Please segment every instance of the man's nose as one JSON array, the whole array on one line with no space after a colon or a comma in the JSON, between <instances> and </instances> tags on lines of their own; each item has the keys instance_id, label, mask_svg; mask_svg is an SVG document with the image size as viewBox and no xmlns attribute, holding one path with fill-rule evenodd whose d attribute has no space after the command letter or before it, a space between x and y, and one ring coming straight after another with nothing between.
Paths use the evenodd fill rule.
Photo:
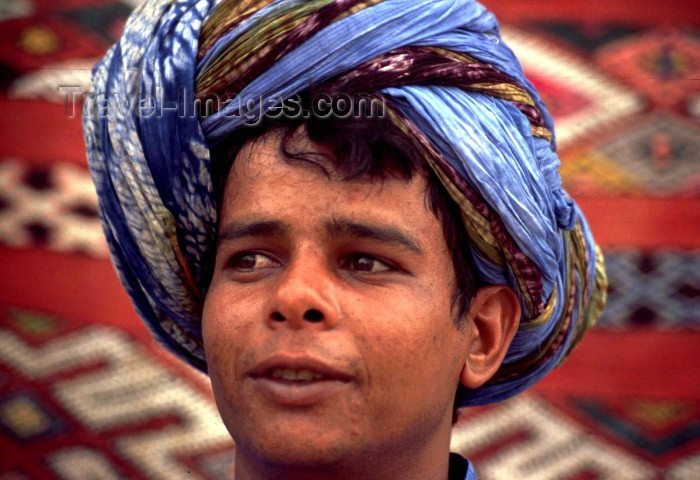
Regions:
<instances>
[{"instance_id":1,"label":"man's nose","mask_svg":"<svg viewBox=\"0 0 700 480\"><path fill-rule=\"evenodd\" d=\"M284 324L294 329L310 328L325 329L333 328L337 324L339 315L338 306L333 295L332 272L318 259L299 258L292 263L281 277L276 290L273 295L268 323L274 329Z\"/></svg>"}]
</instances>

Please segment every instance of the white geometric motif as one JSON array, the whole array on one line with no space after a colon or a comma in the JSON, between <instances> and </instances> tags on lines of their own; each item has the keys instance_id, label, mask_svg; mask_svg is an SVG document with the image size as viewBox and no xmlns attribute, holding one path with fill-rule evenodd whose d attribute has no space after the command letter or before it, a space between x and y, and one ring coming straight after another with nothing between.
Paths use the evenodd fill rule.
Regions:
<instances>
[{"instance_id":1,"label":"white geometric motif","mask_svg":"<svg viewBox=\"0 0 700 480\"><path fill-rule=\"evenodd\" d=\"M157 431L124 435L115 442L124 456L148 474L149 478L168 480L184 477L185 467L176 461L179 456L191 455L202 449L233 444L212 401L188 383L168 371L119 330L103 326L92 326L50 342L39 348L26 344L11 332L0 330L0 360L32 379L38 379L82 365L93 364L103 365L101 369L56 382L53 386L53 393L69 411L87 427L97 431L136 424L141 420L158 416L173 415L181 420L177 425L169 425ZM99 459L82 457L93 472L99 472L95 478L109 478ZM57 456L57 469L65 474L66 463ZM187 478L196 479L197 475L191 474Z\"/></svg>"},{"instance_id":2,"label":"white geometric motif","mask_svg":"<svg viewBox=\"0 0 700 480\"><path fill-rule=\"evenodd\" d=\"M71 211L71 207L78 205L85 205L97 211L97 197L90 175L86 170L70 164L59 164L51 166L49 170L53 186L44 190L33 189L25 184L21 179L30 170L24 163L13 159L0 160L0 199L10 204L0 211L0 242L15 247L25 247L31 245L32 239L25 226L34 222L46 226L50 231L49 249L61 252L82 251L94 256L103 258L109 255L99 218L89 218Z\"/></svg>"},{"instance_id":3,"label":"white geometric motif","mask_svg":"<svg viewBox=\"0 0 700 480\"><path fill-rule=\"evenodd\" d=\"M602 142L597 147L611 162L627 171L629 176L645 184L645 189L655 195L681 195L686 192L691 195L697 195L697 184L700 180L700 128L695 124L675 115L661 114L653 114L614 139ZM655 154L655 145L662 146Z\"/></svg>"},{"instance_id":4,"label":"white geometric motif","mask_svg":"<svg viewBox=\"0 0 700 480\"><path fill-rule=\"evenodd\" d=\"M498 453L486 457L478 462L479 480L510 480L514 479L541 480L553 480L567 478L582 470L594 472L600 480L651 480L656 478L655 469L611 445L593 441L586 437L584 430L556 413L534 397L526 395L506 402L483 414L469 419L462 428L458 425L453 432L450 450L467 455L485 447L498 438L504 438L509 432L528 431L528 438L506 447Z\"/></svg>"},{"instance_id":5,"label":"white geometric motif","mask_svg":"<svg viewBox=\"0 0 700 480\"><path fill-rule=\"evenodd\" d=\"M665 476L665 480L697 480L700 476L700 454L696 454L696 455L683 459L679 461L671 467L668 470Z\"/></svg>"},{"instance_id":6,"label":"white geometric motif","mask_svg":"<svg viewBox=\"0 0 700 480\"><path fill-rule=\"evenodd\" d=\"M34 13L35 7L31 0L3 0L0 4L0 21L6 21L14 18L25 17Z\"/></svg>"},{"instance_id":7,"label":"white geometric motif","mask_svg":"<svg viewBox=\"0 0 700 480\"><path fill-rule=\"evenodd\" d=\"M40 69L22 76L15 80L9 87L7 94L9 98L24 98L47 101L55 103L62 103L71 102L73 98L70 94L63 93L58 88L63 87L77 87L76 91L89 92L92 67L98 60L83 60L75 59L62 63L45 65ZM80 96L76 96L76 110L79 110L78 100Z\"/></svg>"},{"instance_id":8,"label":"white geometric motif","mask_svg":"<svg viewBox=\"0 0 700 480\"><path fill-rule=\"evenodd\" d=\"M54 471L64 480L82 480L86 479L97 480L120 480L120 475L112 466L107 458L102 454L95 450L82 447L64 449L52 454L49 460L49 463Z\"/></svg>"}]
</instances>

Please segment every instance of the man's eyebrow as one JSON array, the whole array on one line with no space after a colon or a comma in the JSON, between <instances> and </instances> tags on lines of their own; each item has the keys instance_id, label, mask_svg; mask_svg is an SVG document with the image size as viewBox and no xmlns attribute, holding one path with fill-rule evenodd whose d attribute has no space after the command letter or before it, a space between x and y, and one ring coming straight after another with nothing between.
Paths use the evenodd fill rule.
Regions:
<instances>
[{"instance_id":1,"label":"man's eyebrow","mask_svg":"<svg viewBox=\"0 0 700 480\"><path fill-rule=\"evenodd\" d=\"M252 222L231 223L223 227L219 232L217 242L221 243L225 241L232 241L248 237L267 237L281 235L285 233L288 229L284 223L279 221L250 221Z\"/></svg>"},{"instance_id":2,"label":"man's eyebrow","mask_svg":"<svg viewBox=\"0 0 700 480\"><path fill-rule=\"evenodd\" d=\"M421 255L424 253L415 240L408 235L395 228L388 226L360 223L346 219L338 218L334 218L327 221L325 225L328 232L333 236L347 236L360 239L368 239L397 244L402 246L415 253Z\"/></svg>"}]
</instances>

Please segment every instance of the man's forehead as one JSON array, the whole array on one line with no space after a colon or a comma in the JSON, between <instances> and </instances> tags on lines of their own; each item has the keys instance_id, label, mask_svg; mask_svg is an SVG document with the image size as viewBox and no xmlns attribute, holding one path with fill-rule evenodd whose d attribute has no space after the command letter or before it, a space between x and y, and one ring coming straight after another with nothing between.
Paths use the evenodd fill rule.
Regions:
<instances>
[{"instance_id":1,"label":"man's forehead","mask_svg":"<svg viewBox=\"0 0 700 480\"><path fill-rule=\"evenodd\" d=\"M333 161L334 155L330 148L326 146L313 141L308 135L303 124L295 128L276 128L268 130L246 141L236 156L232 166L232 173L237 174L253 173L258 169L269 169L278 162L294 163L298 166L325 170L328 174L333 174L335 170ZM312 157L314 162L290 162L294 157L306 155Z\"/></svg>"},{"instance_id":2,"label":"man's forehead","mask_svg":"<svg viewBox=\"0 0 700 480\"><path fill-rule=\"evenodd\" d=\"M278 132L270 132L249 143L236 156L223 196L218 243L248 237L287 236L312 233L326 237L363 238L395 245L415 254L424 254L427 245L443 240L441 224L426 202L427 179L418 173L408 180L394 178L376 179L365 176L348 180L338 174L329 176L311 162L289 161L280 148L282 137ZM322 151L306 150L305 153L323 155Z\"/></svg>"},{"instance_id":3,"label":"man's forehead","mask_svg":"<svg viewBox=\"0 0 700 480\"><path fill-rule=\"evenodd\" d=\"M427 172L418 172L409 179L404 179L390 172L384 177L372 176L366 174L348 178L335 166L334 154L329 147L315 142L308 137L301 127L286 134L285 130L279 129L270 130L246 142L236 156L232 164L223 198L223 204L241 194L241 187L257 189L255 193L264 193L257 190L261 187L271 195L283 195L278 187L292 182L301 190L308 188L311 183L323 181L326 188L319 189L331 202L334 192L342 191L346 200L353 195L359 200L368 200L375 195L382 204L393 194L403 191L410 197L423 201L427 191L428 181ZM386 190L390 191L388 195L382 195Z\"/></svg>"},{"instance_id":4,"label":"man's forehead","mask_svg":"<svg viewBox=\"0 0 700 480\"><path fill-rule=\"evenodd\" d=\"M415 238L411 229L404 226L400 226L334 215L330 215L320 220L320 225L330 237L350 238L372 240L401 247L417 255L423 255L424 251L419 245L419 240ZM218 240L219 244L247 238L266 237L290 237L294 229L293 225L285 221L270 219L257 219L252 216L250 220L230 221L223 225L219 233Z\"/></svg>"}]
</instances>

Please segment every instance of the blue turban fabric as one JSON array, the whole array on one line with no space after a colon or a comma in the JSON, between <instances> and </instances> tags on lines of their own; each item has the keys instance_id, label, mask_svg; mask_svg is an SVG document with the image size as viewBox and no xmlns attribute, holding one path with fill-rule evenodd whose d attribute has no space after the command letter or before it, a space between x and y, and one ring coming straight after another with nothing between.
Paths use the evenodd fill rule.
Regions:
<instances>
[{"instance_id":1,"label":"blue turban fabric","mask_svg":"<svg viewBox=\"0 0 700 480\"><path fill-rule=\"evenodd\" d=\"M475 260L478 276L487 284L511 284L524 306L521 324L500 371L489 383L468 393L462 405L480 405L508 398L534 384L569 353L603 310L606 284L602 260L582 213L561 187L551 117L510 49L502 42L495 17L476 1L353 0L278 1L148 0L134 11L121 38L94 69L92 91L84 106L84 130L90 167L98 193L102 221L115 266L140 316L159 340L191 364L206 371L201 330L201 310L216 245L217 205L214 197L210 148L236 132L271 106L266 99L286 99L303 92L311 85L348 81L382 64L422 55L433 60L444 79L431 83L432 73L413 84L399 81L378 86L375 93L393 104L395 120L422 145L429 164L463 211L470 244L464 246ZM208 88L233 89L235 98L204 118L194 114L198 94ZM405 75L420 75L409 67Z\"/></svg>"}]
</instances>

